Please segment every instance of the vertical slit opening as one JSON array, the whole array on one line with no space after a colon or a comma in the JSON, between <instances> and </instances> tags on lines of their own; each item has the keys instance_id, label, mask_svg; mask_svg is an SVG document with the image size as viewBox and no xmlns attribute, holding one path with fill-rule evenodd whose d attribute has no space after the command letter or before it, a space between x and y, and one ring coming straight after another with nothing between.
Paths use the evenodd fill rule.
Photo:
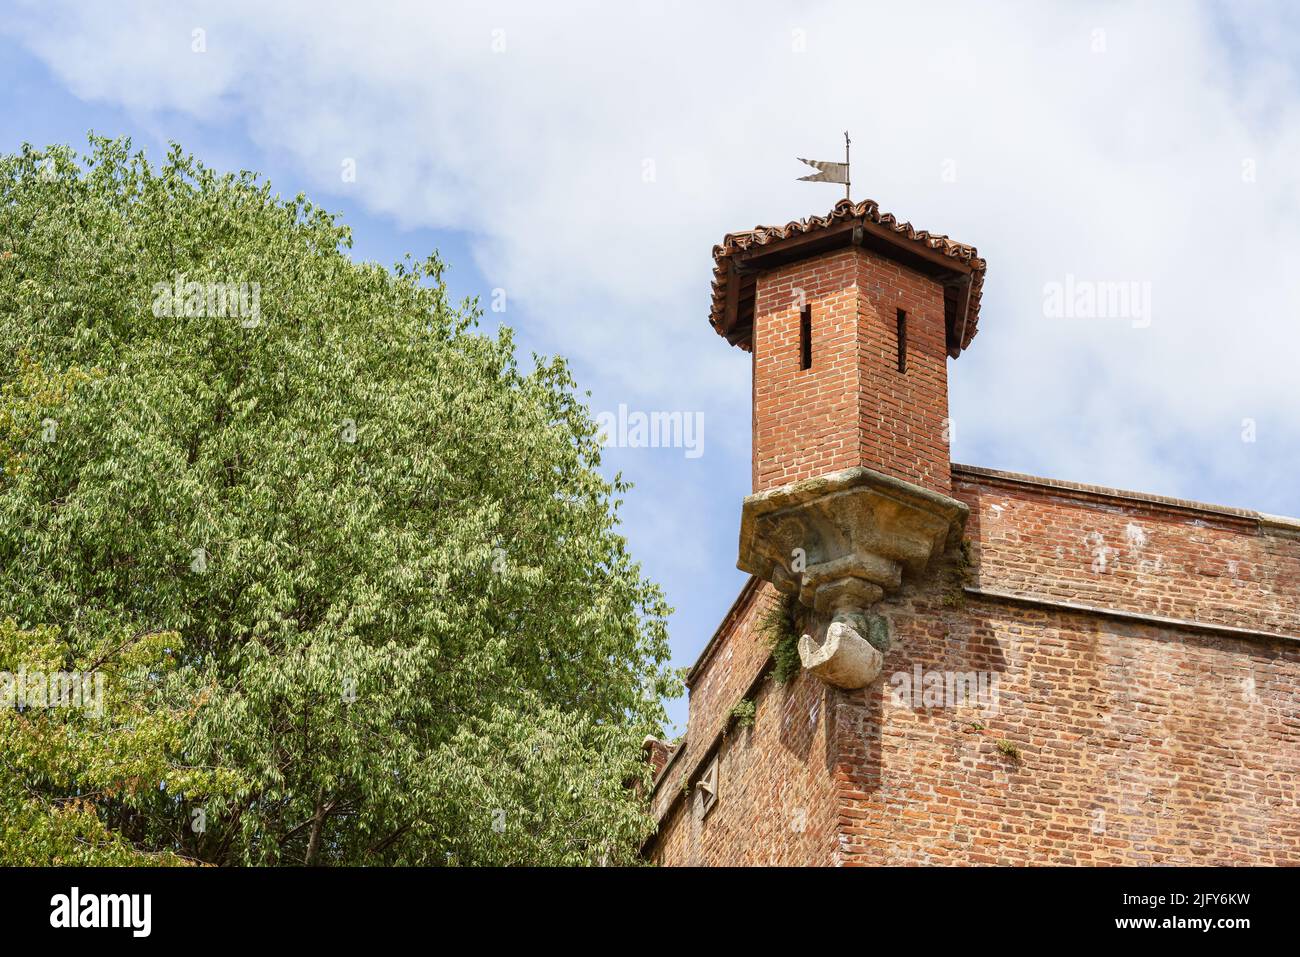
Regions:
<instances>
[{"instance_id":1,"label":"vertical slit opening","mask_svg":"<svg viewBox=\"0 0 1300 957\"><path fill-rule=\"evenodd\" d=\"M905 310L897 309L897 368L900 373L906 373L907 322L907 316Z\"/></svg>"},{"instance_id":2,"label":"vertical slit opening","mask_svg":"<svg viewBox=\"0 0 1300 957\"><path fill-rule=\"evenodd\" d=\"M800 347L800 370L810 369L812 365L812 338L811 305L803 305L800 314L800 331L799 335Z\"/></svg>"}]
</instances>

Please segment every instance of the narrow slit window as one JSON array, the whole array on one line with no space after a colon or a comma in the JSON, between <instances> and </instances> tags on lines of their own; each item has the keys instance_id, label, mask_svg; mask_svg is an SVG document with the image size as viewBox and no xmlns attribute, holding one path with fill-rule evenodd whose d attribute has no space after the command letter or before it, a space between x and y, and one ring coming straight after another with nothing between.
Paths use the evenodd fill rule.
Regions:
<instances>
[{"instance_id":1,"label":"narrow slit window","mask_svg":"<svg viewBox=\"0 0 1300 957\"><path fill-rule=\"evenodd\" d=\"M906 373L907 317L905 310L899 309L897 313L897 368L900 373Z\"/></svg>"},{"instance_id":2,"label":"narrow slit window","mask_svg":"<svg viewBox=\"0 0 1300 957\"><path fill-rule=\"evenodd\" d=\"M810 369L812 365L812 338L811 305L804 305L800 313L800 370Z\"/></svg>"}]
</instances>

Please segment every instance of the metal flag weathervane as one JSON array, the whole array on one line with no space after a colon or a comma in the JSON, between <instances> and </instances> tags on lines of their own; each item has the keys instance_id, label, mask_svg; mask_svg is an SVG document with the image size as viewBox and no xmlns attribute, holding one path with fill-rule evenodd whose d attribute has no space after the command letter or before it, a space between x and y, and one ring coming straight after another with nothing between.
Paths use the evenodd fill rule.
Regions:
<instances>
[{"instance_id":1,"label":"metal flag weathervane","mask_svg":"<svg viewBox=\"0 0 1300 957\"><path fill-rule=\"evenodd\" d=\"M845 185L845 198L851 200L850 193L850 142L849 134L845 130L845 159L844 163L812 160L799 157L800 161L819 171L815 174L800 177L798 181L842 183Z\"/></svg>"}]
</instances>

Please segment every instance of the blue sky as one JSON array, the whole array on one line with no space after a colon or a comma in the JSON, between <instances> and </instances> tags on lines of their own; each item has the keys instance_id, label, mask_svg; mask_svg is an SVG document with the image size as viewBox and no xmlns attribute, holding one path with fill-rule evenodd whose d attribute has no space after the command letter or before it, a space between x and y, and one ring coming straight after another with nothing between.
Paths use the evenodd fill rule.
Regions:
<instances>
[{"instance_id":1,"label":"blue sky","mask_svg":"<svg viewBox=\"0 0 1300 957\"><path fill-rule=\"evenodd\" d=\"M682 411L703 416L703 455L665 448L610 448L606 462L636 483L623 514L632 549L677 609L671 623L676 664L692 663L745 579L734 567L741 497L749 491L749 361L708 327L710 248L728 231L827 211L839 188L798 183L797 155L838 159L843 128L853 131L855 198L869 197L918 226L976 245L989 264L978 339L950 369L955 461L1300 515L1300 429L1294 355L1300 304L1300 19L1284 6L1130 5L940 5L918 13L846 3L767 4L703 11L698 4L222 3L86 5L6 3L0 21L0 78L6 86L0 148L60 142L83 147L87 131L126 136L158 158L172 139L217 168L260 170L287 196L303 191L353 227L356 257L384 262L440 250L454 297L506 295L505 313L485 312L485 327L502 320L517 330L522 352L564 353L599 411ZM1150 305L1141 315L1058 317L1045 304L1053 283L1133 283Z\"/></svg>"}]
</instances>

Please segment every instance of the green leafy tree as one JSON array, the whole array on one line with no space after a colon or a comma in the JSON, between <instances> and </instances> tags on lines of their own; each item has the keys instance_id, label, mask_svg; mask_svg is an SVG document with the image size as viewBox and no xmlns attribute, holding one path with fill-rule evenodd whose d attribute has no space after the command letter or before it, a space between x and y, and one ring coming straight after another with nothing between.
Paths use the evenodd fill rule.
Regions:
<instances>
[{"instance_id":1,"label":"green leafy tree","mask_svg":"<svg viewBox=\"0 0 1300 957\"><path fill-rule=\"evenodd\" d=\"M0 621L0 794L0 862L10 865L151 865L188 863L174 848L184 843L174 831L188 824L191 830L203 828L202 802L239 793L241 784L237 770L185 766L179 759L185 731L205 696L176 679L181 637L173 633L117 635L88 648L73 648L55 628L18 629L12 621Z\"/></svg>"},{"instance_id":2,"label":"green leafy tree","mask_svg":"<svg viewBox=\"0 0 1300 957\"><path fill-rule=\"evenodd\" d=\"M121 140L94 139L84 159L61 147L0 157L0 335L23 350L0 375L0 618L12 619L13 661L57 638L66 662L85 662L121 636L154 636L122 668L150 677L97 718L20 714L22 721L80 722L84 746L55 773L17 761L26 797L0 813L56 816L74 805L85 836L50 840L51 861L71 838L128 852L219 864L568 864L631 861L648 828L639 742L663 722L662 699L681 690L667 662L664 598L629 557L615 526L624 483L601 478L597 430L562 360L535 357L531 371L519 368L510 332L479 334L475 303L449 304L437 255L387 268L351 261L349 231L301 196L285 202L254 174L218 175L175 147L158 170ZM121 769L96 759L98 740L143 707L165 724ZM126 779L150 786L123 797Z\"/></svg>"}]
</instances>

